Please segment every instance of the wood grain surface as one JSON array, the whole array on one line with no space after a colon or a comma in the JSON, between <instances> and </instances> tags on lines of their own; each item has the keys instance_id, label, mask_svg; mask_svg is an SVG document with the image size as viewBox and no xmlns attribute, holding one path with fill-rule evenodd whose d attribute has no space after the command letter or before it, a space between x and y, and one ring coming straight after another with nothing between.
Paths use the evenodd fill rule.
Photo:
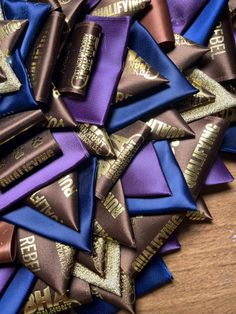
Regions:
<instances>
[{"instance_id":1,"label":"wood grain surface","mask_svg":"<svg viewBox=\"0 0 236 314\"><path fill-rule=\"evenodd\" d=\"M173 283L169 284L138 300L135 313L163 314L236 314L236 179L232 184L215 187L211 187L204 191L204 198L214 219L212 223L198 223L186 225L184 229L179 234L179 240L182 246L181 251L164 257L165 262L172 273L174 277ZM223 160L234 177L236 178L236 156L230 155L223 155ZM128 312L120 311L123 314Z\"/></svg>"}]
</instances>

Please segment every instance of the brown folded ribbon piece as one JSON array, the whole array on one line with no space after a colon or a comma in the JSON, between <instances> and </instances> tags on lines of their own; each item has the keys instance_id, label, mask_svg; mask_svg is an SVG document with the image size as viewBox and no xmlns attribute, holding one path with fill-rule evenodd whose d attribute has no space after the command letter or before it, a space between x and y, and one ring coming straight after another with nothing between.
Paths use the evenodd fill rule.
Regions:
<instances>
[{"instance_id":1,"label":"brown folded ribbon piece","mask_svg":"<svg viewBox=\"0 0 236 314\"><path fill-rule=\"evenodd\" d=\"M150 133L150 127L147 126L147 124L141 121L136 121L136 122L114 133L110 137L111 141L117 157L116 159L99 160L98 167L98 175L96 185L96 190L95 195L100 199L104 199L107 195L113 186L117 181L123 173L127 167Z\"/></svg>"},{"instance_id":2,"label":"brown folded ribbon piece","mask_svg":"<svg viewBox=\"0 0 236 314\"><path fill-rule=\"evenodd\" d=\"M84 299L83 298L81 303L79 300L73 298L69 298L66 294L60 295L49 286L42 281L41 280L37 280L21 313L22 314L28 314L51 313L63 313L77 307L83 303ZM80 289L84 286L80 285ZM91 301L91 295L89 299Z\"/></svg>"},{"instance_id":3,"label":"brown folded ribbon piece","mask_svg":"<svg viewBox=\"0 0 236 314\"><path fill-rule=\"evenodd\" d=\"M94 234L106 238L111 238L126 246L135 247L135 241L131 224L126 204L122 186L119 179L103 201L98 200L96 206L95 218L94 229Z\"/></svg>"},{"instance_id":4,"label":"brown folded ribbon piece","mask_svg":"<svg viewBox=\"0 0 236 314\"><path fill-rule=\"evenodd\" d=\"M201 86L205 88L216 97L214 102L207 105L194 107L182 113L181 114L184 119L188 123L201 118L214 114L223 110L231 108L236 106L236 98L231 94L224 88L219 83L212 79L202 71L196 68L188 72L187 77L191 84L196 87ZM178 107L180 108L181 102Z\"/></svg>"},{"instance_id":5,"label":"brown folded ribbon piece","mask_svg":"<svg viewBox=\"0 0 236 314\"><path fill-rule=\"evenodd\" d=\"M74 266L75 258L75 249L66 245L56 242L49 240L31 232L20 228L16 229L16 240L17 252L16 257L17 261L22 264L34 273L36 274L39 279L40 279L60 294L66 293L70 279L72 270Z\"/></svg>"},{"instance_id":6,"label":"brown folded ribbon piece","mask_svg":"<svg viewBox=\"0 0 236 314\"><path fill-rule=\"evenodd\" d=\"M15 226L11 224L9 224L3 221L0 221L0 263L8 263L14 261L16 255L15 236L15 232L14 234L15 228Z\"/></svg>"},{"instance_id":7,"label":"brown folded ribbon piece","mask_svg":"<svg viewBox=\"0 0 236 314\"><path fill-rule=\"evenodd\" d=\"M116 0L101 0L91 13L91 15L108 17L111 16L135 16L139 14L143 11L150 6L150 1L152 0L139 0L135 1L129 0L124 1Z\"/></svg>"},{"instance_id":8,"label":"brown folded ribbon piece","mask_svg":"<svg viewBox=\"0 0 236 314\"><path fill-rule=\"evenodd\" d=\"M59 51L64 23L65 18L63 14L57 11L53 11L49 16L46 21L32 48L30 53L27 59L27 66L33 89L36 101L47 104L51 89L51 82L54 69Z\"/></svg>"},{"instance_id":9,"label":"brown folded ribbon piece","mask_svg":"<svg viewBox=\"0 0 236 314\"><path fill-rule=\"evenodd\" d=\"M109 136L104 128L95 125L87 124L83 123L85 124L79 124L77 128L77 133L79 137L83 143L90 154L98 156L115 158L115 153L110 140Z\"/></svg>"},{"instance_id":10,"label":"brown folded ribbon piece","mask_svg":"<svg viewBox=\"0 0 236 314\"><path fill-rule=\"evenodd\" d=\"M57 85L60 92L65 93L71 93L84 96L88 88L88 85L91 74L93 64L97 52L101 34L101 27L97 24L93 22L83 22L77 24L73 30L64 48L62 55L61 61L61 67L58 66L58 72Z\"/></svg>"},{"instance_id":11,"label":"brown folded ribbon piece","mask_svg":"<svg viewBox=\"0 0 236 314\"><path fill-rule=\"evenodd\" d=\"M39 3L43 3L50 4L52 8L52 10L56 10L61 8L60 3L58 3L62 1L52 0L31 0L31 2Z\"/></svg>"},{"instance_id":12,"label":"brown folded ribbon piece","mask_svg":"<svg viewBox=\"0 0 236 314\"><path fill-rule=\"evenodd\" d=\"M67 30L70 31L73 27L78 19L85 5L86 1L87 0L58 0L58 1L65 16L65 21L67 25Z\"/></svg>"},{"instance_id":13,"label":"brown folded ribbon piece","mask_svg":"<svg viewBox=\"0 0 236 314\"><path fill-rule=\"evenodd\" d=\"M7 79L6 75L2 68L0 68L0 83L5 82Z\"/></svg>"},{"instance_id":14,"label":"brown folded ribbon piece","mask_svg":"<svg viewBox=\"0 0 236 314\"><path fill-rule=\"evenodd\" d=\"M175 46L175 40L171 22L167 0L151 0L151 8L148 12L148 13L144 15L140 22L149 32L156 41L163 49L168 50Z\"/></svg>"},{"instance_id":15,"label":"brown folded ribbon piece","mask_svg":"<svg viewBox=\"0 0 236 314\"><path fill-rule=\"evenodd\" d=\"M75 120L67 108L61 95L57 88L53 85L52 89L50 93L49 101L47 105L48 106L41 106L41 108L44 113L46 120L47 118L47 124L44 126L50 129L66 129L73 130L77 129L77 124Z\"/></svg>"},{"instance_id":16,"label":"brown folded ribbon piece","mask_svg":"<svg viewBox=\"0 0 236 314\"><path fill-rule=\"evenodd\" d=\"M133 50L129 49L127 55L125 62L125 66L118 85L114 103L119 103L123 101L132 97L140 95L146 92L151 91L155 89L155 93L158 86L168 83L168 80L166 79L157 72L139 56Z\"/></svg>"},{"instance_id":17,"label":"brown folded ribbon piece","mask_svg":"<svg viewBox=\"0 0 236 314\"><path fill-rule=\"evenodd\" d=\"M103 277L105 274L104 275L105 266L106 246L106 240L103 238L94 236L93 238L92 249L92 253L90 254L80 251L77 254L77 261L92 271L98 274Z\"/></svg>"},{"instance_id":18,"label":"brown folded ribbon piece","mask_svg":"<svg viewBox=\"0 0 236 314\"><path fill-rule=\"evenodd\" d=\"M18 42L18 41L28 25L28 20L0 20L0 50L5 54L3 55L8 55L12 53Z\"/></svg>"},{"instance_id":19,"label":"brown folded ribbon piece","mask_svg":"<svg viewBox=\"0 0 236 314\"><path fill-rule=\"evenodd\" d=\"M190 138L194 137L194 133L178 112L174 109L170 109L146 121L146 124L151 128L150 139L153 140L171 139L186 138Z\"/></svg>"},{"instance_id":20,"label":"brown folded ribbon piece","mask_svg":"<svg viewBox=\"0 0 236 314\"><path fill-rule=\"evenodd\" d=\"M198 198L196 202L197 206L197 211L193 212L188 212L186 216L189 220L196 222L200 222L202 221L209 222L213 219L203 198L201 197L199 198Z\"/></svg>"},{"instance_id":21,"label":"brown folded ribbon piece","mask_svg":"<svg viewBox=\"0 0 236 314\"><path fill-rule=\"evenodd\" d=\"M19 135L38 125L41 125L45 120L44 116L41 110L30 110L32 111L28 111L15 114L11 115L8 116L0 119L0 145L3 145L5 143L14 139Z\"/></svg>"},{"instance_id":22,"label":"brown folded ribbon piece","mask_svg":"<svg viewBox=\"0 0 236 314\"><path fill-rule=\"evenodd\" d=\"M52 160L61 154L61 150L54 138L49 131L44 131L34 136L29 139L24 139L21 143L14 147L10 146L8 147L4 146L4 150L1 154L0 167L0 189L4 190L15 184L18 180L23 178L36 171L44 165Z\"/></svg>"},{"instance_id":23,"label":"brown folded ribbon piece","mask_svg":"<svg viewBox=\"0 0 236 314\"><path fill-rule=\"evenodd\" d=\"M175 46L171 51L167 53L168 57L173 61L178 68L182 71L186 70L193 66L199 59L209 51L209 49L203 46L199 45L192 41L178 34L174 34L175 40Z\"/></svg>"},{"instance_id":24,"label":"brown folded ribbon piece","mask_svg":"<svg viewBox=\"0 0 236 314\"><path fill-rule=\"evenodd\" d=\"M203 58L199 68L205 73L215 80L219 82L231 80L236 78L236 62L235 58L236 54L236 49L232 27L230 15L228 8L223 12L224 13L220 21L216 27L211 38L210 38L208 46L210 50Z\"/></svg>"},{"instance_id":25,"label":"brown folded ribbon piece","mask_svg":"<svg viewBox=\"0 0 236 314\"><path fill-rule=\"evenodd\" d=\"M228 126L228 122L227 121L217 117L210 116L203 119L194 122L190 124L191 129L195 132L195 138L191 139L187 139L183 141L176 141L171 143L171 145L177 161L182 171L188 186L194 199L196 200L204 184L205 180L214 161L217 155L220 146L224 136L224 134Z\"/></svg>"},{"instance_id":26,"label":"brown folded ribbon piece","mask_svg":"<svg viewBox=\"0 0 236 314\"><path fill-rule=\"evenodd\" d=\"M25 203L31 207L67 226L78 231L79 231L78 199L77 178L77 172L72 172L62 177L58 180L35 192L29 196L25 199Z\"/></svg>"}]
</instances>

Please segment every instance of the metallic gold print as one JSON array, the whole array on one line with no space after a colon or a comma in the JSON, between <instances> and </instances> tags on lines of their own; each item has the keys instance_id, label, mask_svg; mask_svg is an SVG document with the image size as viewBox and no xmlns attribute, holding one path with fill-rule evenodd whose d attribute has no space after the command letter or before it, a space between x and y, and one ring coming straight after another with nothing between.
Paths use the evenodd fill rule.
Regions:
<instances>
[{"instance_id":1,"label":"metallic gold print","mask_svg":"<svg viewBox=\"0 0 236 314\"><path fill-rule=\"evenodd\" d=\"M194 46L195 44L195 43L189 40L178 34L174 34L175 40L175 45L178 46Z\"/></svg>"},{"instance_id":2,"label":"metallic gold print","mask_svg":"<svg viewBox=\"0 0 236 314\"><path fill-rule=\"evenodd\" d=\"M86 281L91 284L101 288L117 295L121 297L120 270L120 246L117 242L113 241L107 240L107 245L105 265L105 277L102 277L95 273L90 270L79 263L76 263L72 274L76 277Z\"/></svg>"},{"instance_id":3,"label":"metallic gold print","mask_svg":"<svg viewBox=\"0 0 236 314\"><path fill-rule=\"evenodd\" d=\"M186 215L186 216L189 220L196 221L201 221L208 220L209 218L205 216L205 214L199 211L194 212L188 211Z\"/></svg>"},{"instance_id":4,"label":"metallic gold print","mask_svg":"<svg viewBox=\"0 0 236 314\"><path fill-rule=\"evenodd\" d=\"M7 78L8 79L4 82L0 83L0 94L9 93L17 91L20 89L21 85L20 81L18 79L12 69L6 58L1 50L0 51L0 66L4 72Z\"/></svg>"},{"instance_id":5,"label":"metallic gold print","mask_svg":"<svg viewBox=\"0 0 236 314\"><path fill-rule=\"evenodd\" d=\"M94 252L94 253L93 257L94 265L97 271L100 272L100 265L103 265L105 260L106 248L106 242L103 237L96 238L95 236L93 244Z\"/></svg>"},{"instance_id":6,"label":"metallic gold print","mask_svg":"<svg viewBox=\"0 0 236 314\"><path fill-rule=\"evenodd\" d=\"M182 113L181 114L184 120L188 123L216 113L226 109L228 109L236 106L236 99L225 89L221 85L201 71L199 69L195 68L188 74L188 78L191 84L196 85L200 85L204 87L217 97L214 102L210 104L193 108Z\"/></svg>"},{"instance_id":7,"label":"metallic gold print","mask_svg":"<svg viewBox=\"0 0 236 314\"><path fill-rule=\"evenodd\" d=\"M69 246L56 242L56 246L57 252L61 265L61 273L66 279L70 278L72 270L74 266L74 263L75 249Z\"/></svg>"}]
</instances>

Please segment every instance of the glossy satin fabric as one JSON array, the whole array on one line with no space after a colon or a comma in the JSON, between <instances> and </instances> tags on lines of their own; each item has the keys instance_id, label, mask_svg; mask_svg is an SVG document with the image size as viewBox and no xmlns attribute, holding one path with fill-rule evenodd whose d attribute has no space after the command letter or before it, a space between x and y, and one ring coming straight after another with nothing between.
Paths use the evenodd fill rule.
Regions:
<instances>
[{"instance_id":1,"label":"glossy satin fabric","mask_svg":"<svg viewBox=\"0 0 236 314\"><path fill-rule=\"evenodd\" d=\"M37 3L33 3L26 0L2 0L3 7L4 13L6 19L27 19L29 22L29 24L26 31L21 45L20 52L23 60L25 60L36 37L39 31L41 26L51 10L51 6L47 4Z\"/></svg>"},{"instance_id":2,"label":"glossy satin fabric","mask_svg":"<svg viewBox=\"0 0 236 314\"><path fill-rule=\"evenodd\" d=\"M221 157L217 157L205 181L205 186L208 186L221 184L228 183L232 182L234 179L233 177L223 162L220 158Z\"/></svg>"},{"instance_id":3,"label":"glossy satin fabric","mask_svg":"<svg viewBox=\"0 0 236 314\"><path fill-rule=\"evenodd\" d=\"M11 114L28 110L37 109L37 104L33 97L28 76L23 64L20 54L19 50L16 50L12 56L8 58L11 66L14 72L22 85L21 86L19 91L8 94L4 96L0 96L0 116L3 115Z\"/></svg>"},{"instance_id":4,"label":"glossy satin fabric","mask_svg":"<svg viewBox=\"0 0 236 314\"><path fill-rule=\"evenodd\" d=\"M53 181L79 164L83 160L88 157L88 153L85 149L77 135L73 132L56 132L52 134L59 145L63 153L63 155L57 158L45 166L28 177L22 180L16 185L5 192L0 194L0 211L14 203L32 192L37 190Z\"/></svg>"},{"instance_id":5,"label":"glossy satin fabric","mask_svg":"<svg viewBox=\"0 0 236 314\"><path fill-rule=\"evenodd\" d=\"M14 274L15 270L15 267L5 266L1 267L0 268L0 295L2 294L7 287L7 286L9 282L12 278Z\"/></svg>"},{"instance_id":6,"label":"glossy satin fabric","mask_svg":"<svg viewBox=\"0 0 236 314\"><path fill-rule=\"evenodd\" d=\"M172 275L165 264L163 260L160 256L156 255L151 260L148 264L138 276L135 283L136 296L139 298L148 293L172 281L173 278ZM95 297L93 302L86 305L81 306L75 311L79 314L113 314L120 310L116 308L116 307Z\"/></svg>"},{"instance_id":7,"label":"glossy satin fabric","mask_svg":"<svg viewBox=\"0 0 236 314\"><path fill-rule=\"evenodd\" d=\"M201 45L205 45L208 41L220 17L220 16L226 7L228 2L228 0L210 0L206 5L199 15L196 18L184 34L184 38L185 37Z\"/></svg>"},{"instance_id":8,"label":"glossy satin fabric","mask_svg":"<svg viewBox=\"0 0 236 314\"><path fill-rule=\"evenodd\" d=\"M99 45L98 51L89 83L87 95L78 99L66 97L64 99L67 106L74 117L78 121L93 124L103 125L106 117L107 112L116 90L121 70L122 70L124 55L126 52L126 48L128 33L130 26L130 17L120 17L110 18L91 16L87 16L85 21L95 22L102 27L102 36Z\"/></svg>"},{"instance_id":9,"label":"glossy satin fabric","mask_svg":"<svg viewBox=\"0 0 236 314\"><path fill-rule=\"evenodd\" d=\"M7 263L12 262L15 258L16 251L15 248L15 239L14 234L15 226L7 223L3 221L0 221L0 263Z\"/></svg>"},{"instance_id":10,"label":"glossy satin fabric","mask_svg":"<svg viewBox=\"0 0 236 314\"><path fill-rule=\"evenodd\" d=\"M56 241L64 243L86 251L91 251L91 243L93 220L95 208L95 201L94 197L95 191L95 185L97 166L96 158L91 158L82 163L78 171L79 195L80 221L80 232L71 229L46 216L27 206L17 209L2 216L3 220L13 223L21 227L39 234L40 235Z\"/></svg>"},{"instance_id":11,"label":"glossy satin fabric","mask_svg":"<svg viewBox=\"0 0 236 314\"><path fill-rule=\"evenodd\" d=\"M186 182L180 169L171 150L169 143L166 141L157 141L154 145L159 158L160 163L172 194L171 196L162 197L158 198L127 198L126 200L128 209L131 216L164 214L168 214L186 211L187 210L193 211L196 210L196 205L187 186Z\"/></svg>"},{"instance_id":12,"label":"glossy satin fabric","mask_svg":"<svg viewBox=\"0 0 236 314\"><path fill-rule=\"evenodd\" d=\"M148 143L142 148L134 158L122 177L122 184L124 193L126 197L148 197L155 196L171 195L171 192L169 188L164 175L162 171L158 157L152 143Z\"/></svg>"},{"instance_id":13,"label":"glossy satin fabric","mask_svg":"<svg viewBox=\"0 0 236 314\"><path fill-rule=\"evenodd\" d=\"M127 105L114 107L110 110L107 125L107 129L112 132L125 126L149 113L169 107L172 103L196 92L196 89L192 87L182 74L166 55L160 48L144 27L137 22L135 22L131 28L128 46L136 52L140 56L158 72L171 82L158 90L158 92L147 97L133 102Z\"/></svg>"},{"instance_id":14,"label":"glossy satin fabric","mask_svg":"<svg viewBox=\"0 0 236 314\"><path fill-rule=\"evenodd\" d=\"M221 151L227 152L231 153L236 154L236 124L231 126L230 126L226 132L225 135L222 146L221 147Z\"/></svg>"},{"instance_id":15,"label":"glossy satin fabric","mask_svg":"<svg viewBox=\"0 0 236 314\"><path fill-rule=\"evenodd\" d=\"M0 300L0 309L1 313L8 314L14 314L19 313L27 299L36 280L36 276L30 271L24 267L20 267L17 272L7 289L3 295Z\"/></svg>"},{"instance_id":16,"label":"glossy satin fabric","mask_svg":"<svg viewBox=\"0 0 236 314\"><path fill-rule=\"evenodd\" d=\"M197 0L199 1L193 0L167 0L168 3L171 20L174 33L182 34L185 30L191 23L195 17L199 14L199 12L207 2L209 0Z\"/></svg>"},{"instance_id":17,"label":"glossy satin fabric","mask_svg":"<svg viewBox=\"0 0 236 314\"><path fill-rule=\"evenodd\" d=\"M164 245L163 245L158 253L160 255L162 255L167 254L178 250L182 247L181 246L175 234L173 235L172 235Z\"/></svg>"}]
</instances>

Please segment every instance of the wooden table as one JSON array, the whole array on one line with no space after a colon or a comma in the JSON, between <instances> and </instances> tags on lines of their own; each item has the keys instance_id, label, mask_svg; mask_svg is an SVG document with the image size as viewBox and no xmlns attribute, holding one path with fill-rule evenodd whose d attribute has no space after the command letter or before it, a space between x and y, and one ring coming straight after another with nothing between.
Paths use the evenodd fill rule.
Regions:
<instances>
[{"instance_id":1,"label":"wooden table","mask_svg":"<svg viewBox=\"0 0 236 314\"><path fill-rule=\"evenodd\" d=\"M236 179L233 183L219 187L212 187L205 191L204 198L214 219L212 223L208 224L204 223L188 225L179 235L179 240L182 246L181 251L167 256L164 259L167 265L174 277L173 283L169 284L138 300L136 310L137 314L145 313L152 314L236 314ZM224 161L234 177L236 178L236 156L230 155L224 155ZM120 314L127 313L122 311Z\"/></svg>"}]
</instances>

